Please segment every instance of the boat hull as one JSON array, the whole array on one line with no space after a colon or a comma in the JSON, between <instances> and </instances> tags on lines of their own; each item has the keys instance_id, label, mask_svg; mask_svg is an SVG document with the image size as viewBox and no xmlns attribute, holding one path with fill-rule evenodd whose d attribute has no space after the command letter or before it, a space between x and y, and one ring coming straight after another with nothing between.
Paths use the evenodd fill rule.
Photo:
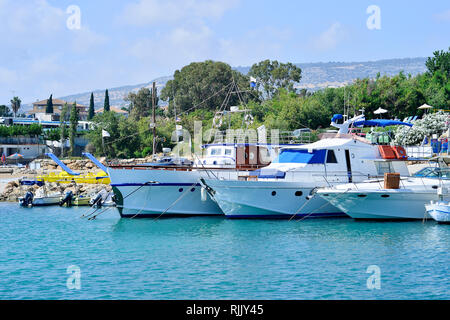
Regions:
<instances>
[{"instance_id":1,"label":"boat hull","mask_svg":"<svg viewBox=\"0 0 450 320\"><path fill-rule=\"evenodd\" d=\"M432 200L437 200L437 194L431 192L427 193L423 193L393 190L380 190L376 192L364 192L364 190L354 191L350 192L346 191L331 191L326 190L318 192L318 195L325 199L340 209L354 219L375 220L412 220L430 218L424 209L424 205Z\"/></svg>"},{"instance_id":2,"label":"boat hull","mask_svg":"<svg viewBox=\"0 0 450 320\"><path fill-rule=\"evenodd\" d=\"M45 206L58 205L60 201L60 197L59 196L57 197L53 197L35 198L33 200L33 206Z\"/></svg>"},{"instance_id":3,"label":"boat hull","mask_svg":"<svg viewBox=\"0 0 450 320\"><path fill-rule=\"evenodd\" d=\"M218 204L227 218L236 219L296 219L311 218L334 217L346 217L346 215L334 206L319 197L309 196L314 187L310 186L309 187L297 182L261 181L232 181L205 179L204 183L213 190L211 192L214 199Z\"/></svg>"},{"instance_id":4,"label":"boat hull","mask_svg":"<svg viewBox=\"0 0 450 320\"><path fill-rule=\"evenodd\" d=\"M439 223L446 224L450 224L450 207L448 204L440 203L433 203L425 205L427 213L436 221Z\"/></svg>"},{"instance_id":5,"label":"boat hull","mask_svg":"<svg viewBox=\"0 0 450 320\"><path fill-rule=\"evenodd\" d=\"M202 198L201 186L198 179L209 174L200 170L196 171L187 171L148 169L143 170L135 169L109 168L109 174L111 178L115 201L121 217L166 217L219 215L223 214L218 205L208 196Z\"/></svg>"}]
</instances>

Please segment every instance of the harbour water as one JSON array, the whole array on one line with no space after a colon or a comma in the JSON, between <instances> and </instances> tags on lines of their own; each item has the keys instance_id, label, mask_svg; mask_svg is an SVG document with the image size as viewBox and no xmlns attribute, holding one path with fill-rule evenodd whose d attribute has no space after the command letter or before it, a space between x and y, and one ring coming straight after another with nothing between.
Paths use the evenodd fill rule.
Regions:
<instances>
[{"instance_id":1,"label":"harbour water","mask_svg":"<svg viewBox=\"0 0 450 320\"><path fill-rule=\"evenodd\" d=\"M293 221L247 220L228 220L218 217L158 219L120 219L114 209L101 215L94 221L79 218L89 208L20 208L16 203L0 203L0 299L450 299L449 261L450 225L437 225L434 221L420 222L356 222L348 218ZM372 273L366 273L368 266L379 266L381 289L369 289L366 282ZM67 284L69 266L79 267L81 288L68 289Z\"/></svg>"}]
</instances>

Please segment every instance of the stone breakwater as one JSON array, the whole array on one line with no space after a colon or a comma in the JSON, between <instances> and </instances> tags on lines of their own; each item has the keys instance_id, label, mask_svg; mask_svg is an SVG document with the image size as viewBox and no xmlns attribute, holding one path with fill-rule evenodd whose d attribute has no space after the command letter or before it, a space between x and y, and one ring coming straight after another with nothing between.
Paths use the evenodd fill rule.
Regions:
<instances>
[{"instance_id":1,"label":"stone breakwater","mask_svg":"<svg viewBox=\"0 0 450 320\"><path fill-rule=\"evenodd\" d=\"M88 159L75 159L73 160L69 159L67 160L62 160L63 163L72 170L79 170L85 173L99 170L97 166ZM100 158L99 161L105 165L111 164L116 165L129 165L147 163L152 161L151 156L146 158L119 159L112 160L107 163L105 158ZM40 166L40 170L62 170L53 160L47 159L38 159L33 161Z\"/></svg>"},{"instance_id":2,"label":"stone breakwater","mask_svg":"<svg viewBox=\"0 0 450 320\"><path fill-rule=\"evenodd\" d=\"M18 201L18 198L23 196L27 191L31 191L34 195L35 193L45 190L48 194L59 193L62 195L71 190L74 195L93 196L99 192L104 188L107 192L112 191L112 187L108 185L94 184L77 184L74 182L64 184L56 182L47 183L43 186L40 187L36 185L30 186L20 185L20 180L15 180L7 183L3 191L0 195L0 201L14 202Z\"/></svg>"},{"instance_id":3,"label":"stone breakwater","mask_svg":"<svg viewBox=\"0 0 450 320\"><path fill-rule=\"evenodd\" d=\"M76 195L80 195L89 196L94 195L104 189L111 191L110 185L96 184L78 184L74 182L68 183L61 183L55 182L47 183L42 188L36 185L32 186L27 186L19 184L21 179L33 180L40 175L45 175L51 172L59 172L63 170L56 163L49 159L37 159L34 161L36 169L31 169L24 167L3 167L0 176L0 201L15 202L29 190L35 194L41 189L45 189L48 193L61 193L62 196L66 192L71 191ZM85 174L89 172L96 173L101 171L90 160L84 159L62 160L62 162L73 170ZM150 159L141 158L143 159L134 159L116 160L109 162L114 164L123 165L139 164L141 163L150 162ZM104 158L100 159L103 164L107 164Z\"/></svg>"}]
</instances>

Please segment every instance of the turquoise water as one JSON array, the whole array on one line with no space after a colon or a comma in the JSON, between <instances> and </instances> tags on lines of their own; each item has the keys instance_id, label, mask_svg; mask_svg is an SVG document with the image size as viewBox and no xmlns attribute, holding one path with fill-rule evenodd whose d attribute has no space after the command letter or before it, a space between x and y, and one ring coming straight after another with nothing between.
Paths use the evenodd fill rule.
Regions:
<instances>
[{"instance_id":1,"label":"turquoise water","mask_svg":"<svg viewBox=\"0 0 450 320\"><path fill-rule=\"evenodd\" d=\"M13 204L0 203L0 299L450 299L449 260L450 226L427 222L356 222L350 219L329 219L294 221L239 221L208 217L154 220L148 219L120 219L114 208L94 221L79 218L88 208L62 208L56 207L25 209ZM72 265L78 266L81 271L81 289L67 289L67 268ZM377 265L381 272L381 289L368 289L366 283L370 274L365 272L369 265Z\"/></svg>"}]
</instances>

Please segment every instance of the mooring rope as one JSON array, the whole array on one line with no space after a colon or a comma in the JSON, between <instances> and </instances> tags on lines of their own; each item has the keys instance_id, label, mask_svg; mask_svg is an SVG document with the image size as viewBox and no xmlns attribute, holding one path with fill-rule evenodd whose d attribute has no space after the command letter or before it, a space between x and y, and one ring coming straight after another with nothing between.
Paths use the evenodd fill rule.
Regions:
<instances>
[{"instance_id":1,"label":"mooring rope","mask_svg":"<svg viewBox=\"0 0 450 320\"><path fill-rule=\"evenodd\" d=\"M312 215L315 211L319 210L329 204L327 200L326 203L317 208L313 210L308 214L304 216L300 219L296 220L298 221L301 221L307 218ZM309 201L306 201L296 212L289 220L289 221L293 219L308 202L309 204ZM336 197L338 198L342 196L352 189L347 189L346 191ZM314 193L313 196L314 197L316 193Z\"/></svg>"},{"instance_id":2,"label":"mooring rope","mask_svg":"<svg viewBox=\"0 0 450 320\"><path fill-rule=\"evenodd\" d=\"M193 185L188 188L168 207L157 217L154 219L156 220L158 219L164 214L186 195L197 183L196 181Z\"/></svg>"}]
</instances>

